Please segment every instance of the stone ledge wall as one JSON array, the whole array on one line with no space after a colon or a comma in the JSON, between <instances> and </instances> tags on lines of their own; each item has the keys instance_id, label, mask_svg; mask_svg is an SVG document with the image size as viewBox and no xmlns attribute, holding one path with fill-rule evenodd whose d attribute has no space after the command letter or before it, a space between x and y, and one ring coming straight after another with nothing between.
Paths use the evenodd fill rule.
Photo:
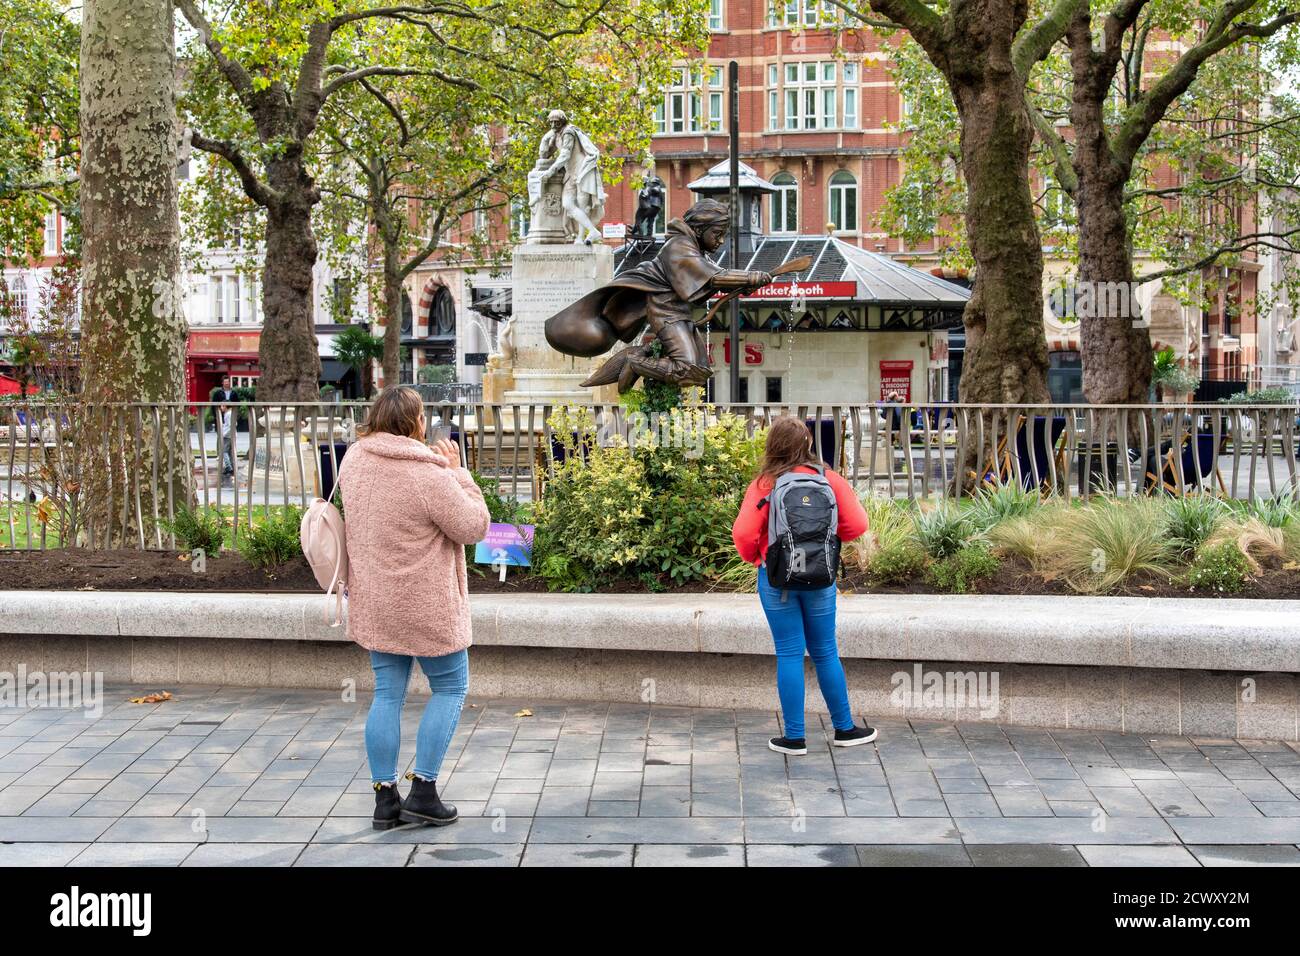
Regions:
<instances>
[{"instance_id":1,"label":"stone ledge wall","mask_svg":"<svg viewBox=\"0 0 1300 956\"><path fill-rule=\"evenodd\" d=\"M988 722L1012 725L1206 737L1300 740L1297 701L1300 679L1294 673L982 662L919 662L922 672L969 673L997 679L996 712L971 700L967 706L927 706L924 698L898 706L899 673L914 677L918 661L844 658L854 713L917 720ZM136 685L140 691L175 689L189 684L329 688L352 686L362 694L373 686L367 653L344 641L299 641L258 638L98 637L20 634L0 636L0 671L89 671L102 673L106 683ZM768 655L607 649L547 648L480 644L471 649L471 695L515 700L580 699L777 710L774 660ZM807 711L825 713L810 662L807 666ZM413 693L428 693L417 670L410 683Z\"/></svg>"}]
</instances>

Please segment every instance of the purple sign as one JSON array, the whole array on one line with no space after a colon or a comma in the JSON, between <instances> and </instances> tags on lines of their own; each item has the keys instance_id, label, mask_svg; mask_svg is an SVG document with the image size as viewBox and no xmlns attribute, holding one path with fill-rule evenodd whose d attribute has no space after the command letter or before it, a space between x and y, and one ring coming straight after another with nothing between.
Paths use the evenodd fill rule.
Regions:
<instances>
[{"instance_id":1,"label":"purple sign","mask_svg":"<svg viewBox=\"0 0 1300 956\"><path fill-rule=\"evenodd\" d=\"M508 566L530 566L534 532L534 525L516 525L504 523L491 523L485 538L476 545L475 554L475 563Z\"/></svg>"}]
</instances>

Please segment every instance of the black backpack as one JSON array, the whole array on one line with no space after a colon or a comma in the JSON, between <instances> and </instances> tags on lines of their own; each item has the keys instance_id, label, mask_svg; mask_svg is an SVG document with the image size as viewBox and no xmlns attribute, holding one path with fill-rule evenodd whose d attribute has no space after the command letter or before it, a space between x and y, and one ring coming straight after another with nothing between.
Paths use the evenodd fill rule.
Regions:
<instances>
[{"instance_id":1,"label":"black backpack","mask_svg":"<svg viewBox=\"0 0 1300 956\"><path fill-rule=\"evenodd\" d=\"M817 474L809 475L791 471L778 477L770 494L758 503L759 508L770 503L768 527L768 546L765 563L769 583L784 590L815 590L834 585L839 566L841 543L838 536L838 509L834 492L825 476L823 466L816 465Z\"/></svg>"}]
</instances>

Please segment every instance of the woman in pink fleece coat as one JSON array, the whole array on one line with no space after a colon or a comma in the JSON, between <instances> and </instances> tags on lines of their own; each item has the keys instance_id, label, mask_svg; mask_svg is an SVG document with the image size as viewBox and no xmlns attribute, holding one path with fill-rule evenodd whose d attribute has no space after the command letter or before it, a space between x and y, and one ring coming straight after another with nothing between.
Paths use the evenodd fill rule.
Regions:
<instances>
[{"instance_id":1,"label":"woman in pink fleece coat","mask_svg":"<svg viewBox=\"0 0 1300 956\"><path fill-rule=\"evenodd\" d=\"M409 387L384 388L371 408L359 440L347 451L338 473L345 518L348 560L348 637L370 651L376 687L366 726L366 749L376 796L375 829L389 829L405 822L445 825L456 821L456 809L438 799L435 780L460 716L468 685L468 648L471 640L464 546L483 539L490 519L481 493L469 471L460 467L457 446L446 440L431 446L422 441L427 426L419 394ZM404 801L397 789L397 761L400 744L400 717L413 661L417 661L428 679L432 694L418 729L411 792Z\"/></svg>"}]
</instances>

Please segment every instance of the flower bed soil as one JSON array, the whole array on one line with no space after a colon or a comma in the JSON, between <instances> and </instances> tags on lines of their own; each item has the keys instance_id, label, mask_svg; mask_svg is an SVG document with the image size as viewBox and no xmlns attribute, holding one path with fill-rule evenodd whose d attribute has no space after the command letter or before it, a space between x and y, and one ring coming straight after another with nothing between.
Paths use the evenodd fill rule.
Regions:
<instances>
[{"instance_id":1,"label":"flower bed soil","mask_svg":"<svg viewBox=\"0 0 1300 956\"><path fill-rule=\"evenodd\" d=\"M321 592L308 565L302 557L270 569L254 568L238 553L208 557L205 573L194 572L187 554L168 551L53 549L45 551L0 551L0 590L143 590L160 591ZM1266 599L1300 599L1300 572L1272 567L1249 581L1244 590L1231 596L1195 589L1160 576L1148 575L1131 581L1114 595L1142 597L1232 597ZM1000 594L1074 595L1064 581L1045 581L1022 563L1006 560L996 574L978 581L971 589L971 593ZM467 579L471 593L545 593L544 580L521 569L509 569L504 583L489 569L473 568ZM849 571L840 586L853 593L928 594L939 593L924 577L893 586L871 583L859 572ZM651 589L638 579L612 579L601 593L648 593ZM676 584L664 581L658 590L695 593L723 590L707 582Z\"/></svg>"}]
</instances>

